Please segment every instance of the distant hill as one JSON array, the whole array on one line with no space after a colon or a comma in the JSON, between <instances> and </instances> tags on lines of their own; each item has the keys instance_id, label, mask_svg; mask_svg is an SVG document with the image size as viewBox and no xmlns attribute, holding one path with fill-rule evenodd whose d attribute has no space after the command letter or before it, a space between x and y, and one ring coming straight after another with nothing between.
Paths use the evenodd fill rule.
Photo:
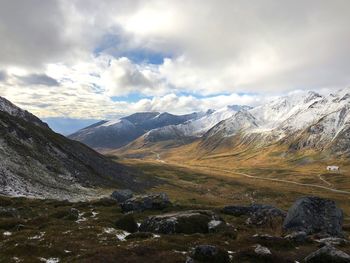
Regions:
<instances>
[{"instance_id":1,"label":"distant hill","mask_svg":"<svg viewBox=\"0 0 350 263\"><path fill-rule=\"evenodd\" d=\"M106 121L102 121L80 130L68 137L71 139L82 142L87 145L94 148L98 148L113 149L121 147L129 143L150 130L166 126L180 124L199 117L201 113L195 113L184 115L175 115L164 112L165 113L153 112L140 112L116 120Z\"/></svg>"}]
</instances>

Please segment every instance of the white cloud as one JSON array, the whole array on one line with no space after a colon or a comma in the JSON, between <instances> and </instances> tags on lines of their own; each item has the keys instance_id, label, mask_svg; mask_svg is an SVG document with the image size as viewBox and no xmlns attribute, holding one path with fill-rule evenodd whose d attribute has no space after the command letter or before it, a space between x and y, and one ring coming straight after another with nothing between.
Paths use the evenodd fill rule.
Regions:
<instances>
[{"instance_id":1,"label":"white cloud","mask_svg":"<svg viewBox=\"0 0 350 263\"><path fill-rule=\"evenodd\" d=\"M92 0L60 0L54 1L26 0L5 0L0 2L0 35L2 47L0 51L0 95L7 97L42 117L55 116L66 116L84 118L101 118L134 112L140 110L155 110L177 112L181 113L231 104L257 104L269 97L298 89L322 89L348 86L350 82L350 54L347 49L350 38L350 3L346 0L321 0L297 1L257 0L250 1L240 0L196 0L182 1L160 0L122 0L118 1L102 0L97 4ZM126 56L142 51L146 53L167 54L163 64L155 65L141 59L136 62ZM119 97L135 94L154 98L140 100L135 102L125 101L114 102L110 97ZM236 94L257 94L241 96ZM180 94L193 94L186 97Z\"/></svg>"}]
</instances>

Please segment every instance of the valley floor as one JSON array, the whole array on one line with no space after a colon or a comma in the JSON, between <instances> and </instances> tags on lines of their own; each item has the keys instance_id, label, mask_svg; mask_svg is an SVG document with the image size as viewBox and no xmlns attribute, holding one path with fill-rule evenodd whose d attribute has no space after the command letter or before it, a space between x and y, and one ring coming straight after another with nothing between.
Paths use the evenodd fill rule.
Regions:
<instances>
[{"instance_id":1,"label":"valley floor","mask_svg":"<svg viewBox=\"0 0 350 263\"><path fill-rule=\"evenodd\" d=\"M321 173L314 168L307 172L305 168L297 169L258 167L254 168L222 168L219 163L177 163L161 159L157 154L155 159L144 160L126 159L118 160L127 165L142 170L145 174L163 179L164 183L150 190L152 192L167 192L174 206L161 211L150 211L134 214L136 221L140 222L148 216L173 211L196 209L209 209L217 212L229 223L237 229L236 236L225 233L156 235L146 238L125 239L126 233L115 226L115 221L123 216L121 209L115 201L109 199L72 203L65 201L42 200L0 197L0 208L15 208L17 215L0 214L0 262L153 262L185 262L189 249L199 244L212 244L228 250L233 262L302 262L307 255L318 249L319 244L310 241L301 245L282 238L281 224L258 226L246 225L246 218L222 214L221 210L224 206L233 204L240 205L255 203L269 204L287 210L298 197L309 195L314 195L335 200L338 206L344 210L344 227L346 238L350 233L350 177L346 171L337 174ZM259 258L253 251L257 243L269 248L274 256L267 259ZM350 244L337 247L345 252L350 254ZM78 210L77 217L71 215L71 207ZM261 236L266 234L276 237L272 239ZM104 194L110 193L113 189L108 189Z\"/></svg>"}]
</instances>

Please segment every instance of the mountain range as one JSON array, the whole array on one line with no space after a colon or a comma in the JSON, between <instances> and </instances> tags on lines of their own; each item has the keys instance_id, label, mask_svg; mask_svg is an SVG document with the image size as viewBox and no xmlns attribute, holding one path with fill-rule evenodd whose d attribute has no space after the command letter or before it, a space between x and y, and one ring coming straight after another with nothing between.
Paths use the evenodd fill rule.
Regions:
<instances>
[{"instance_id":1,"label":"mountain range","mask_svg":"<svg viewBox=\"0 0 350 263\"><path fill-rule=\"evenodd\" d=\"M95 148L109 148L112 152L123 155L131 153L138 153L149 154L155 150L160 153L167 151L171 148L177 148L192 144L195 152L199 156L230 152L236 149L250 149L257 151L273 146L281 148L283 152L293 154L298 153L302 154L309 150L313 152L320 153L325 157L350 156L350 89L346 88L327 94L321 94L311 91L306 92L302 91L277 98L257 107L241 106L235 105L219 109L179 116L163 113L139 113L114 121L104 121L81 130L69 137L79 140ZM143 122L132 121L136 116L142 116ZM88 138L92 138L99 143L91 143ZM163 122L156 121L161 115Z\"/></svg>"},{"instance_id":2,"label":"mountain range","mask_svg":"<svg viewBox=\"0 0 350 263\"><path fill-rule=\"evenodd\" d=\"M192 119L198 118L201 114L195 113L180 116L167 113L151 112L140 112L115 120L106 121L106 120L101 121L80 130L68 137L71 139L82 142L91 147L97 148L112 149L122 147L150 130L170 125L180 124Z\"/></svg>"},{"instance_id":3,"label":"mountain range","mask_svg":"<svg viewBox=\"0 0 350 263\"><path fill-rule=\"evenodd\" d=\"M19 108L4 98L0 97L0 195L40 197L72 200L94 196L102 188L125 187L136 190L143 190L155 183L155 179L147 179L143 177L142 173L112 161L81 143L67 138L52 131L48 125L32 114Z\"/></svg>"}]
</instances>

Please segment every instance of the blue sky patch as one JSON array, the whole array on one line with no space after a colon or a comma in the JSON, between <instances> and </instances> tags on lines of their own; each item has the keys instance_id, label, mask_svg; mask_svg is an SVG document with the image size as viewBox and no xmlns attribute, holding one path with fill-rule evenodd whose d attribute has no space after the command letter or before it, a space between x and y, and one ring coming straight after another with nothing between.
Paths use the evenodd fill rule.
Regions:
<instances>
[{"instance_id":1,"label":"blue sky patch","mask_svg":"<svg viewBox=\"0 0 350 263\"><path fill-rule=\"evenodd\" d=\"M130 102L128 103L136 102L142 99L151 99L154 97L152 96L146 96L139 93L130 93L130 94L123 96L115 96L111 97L112 101L116 102L117 101L121 101Z\"/></svg>"},{"instance_id":2,"label":"blue sky patch","mask_svg":"<svg viewBox=\"0 0 350 263\"><path fill-rule=\"evenodd\" d=\"M102 54L100 53L105 53L113 56L117 58L120 57L126 57L136 64L144 63L158 65L163 64L165 58L172 58L171 54L165 54L160 52L156 52L145 48L140 48L136 49L128 50L123 46L122 39L118 35L114 34L106 34L102 39L98 46L94 49L94 53L96 56Z\"/></svg>"},{"instance_id":3,"label":"blue sky patch","mask_svg":"<svg viewBox=\"0 0 350 263\"><path fill-rule=\"evenodd\" d=\"M101 120L95 119L76 119L72 118L56 117L52 117L50 118L43 118L42 120L47 123L52 130L63 135L69 135L79 130L97 122Z\"/></svg>"}]
</instances>

